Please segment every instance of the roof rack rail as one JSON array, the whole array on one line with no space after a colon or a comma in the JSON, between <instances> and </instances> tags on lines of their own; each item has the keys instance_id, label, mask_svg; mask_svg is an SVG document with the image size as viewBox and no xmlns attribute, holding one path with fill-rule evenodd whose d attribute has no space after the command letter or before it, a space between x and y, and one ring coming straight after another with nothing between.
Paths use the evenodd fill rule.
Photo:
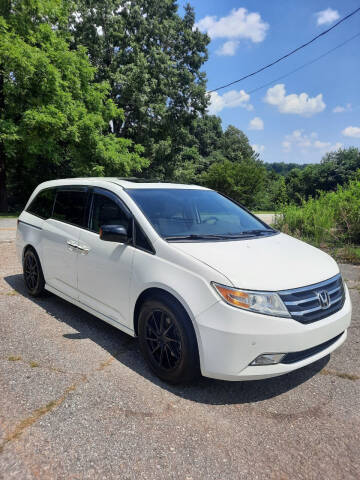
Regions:
<instances>
[{"instance_id":1,"label":"roof rack rail","mask_svg":"<svg viewBox=\"0 0 360 480\"><path fill-rule=\"evenodd\" d=\"M118 180L122 180L137 183L159 183L162 182L158 179L145 178L135 177L117 177Z\"/></svg>"}]
</instances>

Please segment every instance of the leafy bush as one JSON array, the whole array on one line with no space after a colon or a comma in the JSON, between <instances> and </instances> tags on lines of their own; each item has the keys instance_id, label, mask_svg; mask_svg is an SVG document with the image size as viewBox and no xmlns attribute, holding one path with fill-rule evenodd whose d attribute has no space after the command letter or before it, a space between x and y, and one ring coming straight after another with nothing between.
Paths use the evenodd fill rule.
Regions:
<instances>
[{"instance_id":1,"label":"leafy bush","mask_svg":"<svg viewBox=\"0 0 360 480\"><path fill-rule=\"evenodd\" d=\"M276 223L277 227L284 232L309 241L317 245L326 244L331 245L344 244L360 244L360 170L356 179L351 181L348 186L340 187L334 192L326 193L321 191L317 199L310 198L306 201L303 201L301 206L291 205L285 206L282 210L281 214L277 216Z\"/></svg>"},{"instance_id":2,"label":"leafy bush","mask_svg":"<svg viewBox=\"0 0 360 480\"><path fill-rule=\"evenodd\" d=\"M265 168L259 160L252 158L247 158L236 162L225 159L219 162L215 162L209 167L207 171L202 174L202 181L205 186L216 190L229 196L235 200L240 202L249 208L253 208L256 204L256 196L262 190L266 172Z\"/></svg>"}]
</instances>

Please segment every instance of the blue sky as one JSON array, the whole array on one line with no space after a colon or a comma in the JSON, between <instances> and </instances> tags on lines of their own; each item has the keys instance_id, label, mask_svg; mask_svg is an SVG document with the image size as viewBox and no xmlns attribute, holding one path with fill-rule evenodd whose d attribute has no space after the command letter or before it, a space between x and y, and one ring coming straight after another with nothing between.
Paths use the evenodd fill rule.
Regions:
<instances>
[{"instance_id":1,"label":"blue sky","mask_svg":"<svg viewBox=\"0 0 360 480\"><path fill-rule=\"evenodd\" d=\"M250 91L288 73L309 61L316 58L360 32L360 12L314 43L275 66L249 79L220 91L212 97L211 111L222 118L224 128L231 124L243 130L266 162L282 161L286 162L311 163L319 162L326 151L339 147L360 146L360 36L311 65L250 95ZM208 33L212 39L209 48L209 59L204 68L207 74L209 90L241 77L272 61L310 39L359 6L359 0L326 1L318 0L222 0L192 0L198 28Z\"/></svg>"}]
</instances>

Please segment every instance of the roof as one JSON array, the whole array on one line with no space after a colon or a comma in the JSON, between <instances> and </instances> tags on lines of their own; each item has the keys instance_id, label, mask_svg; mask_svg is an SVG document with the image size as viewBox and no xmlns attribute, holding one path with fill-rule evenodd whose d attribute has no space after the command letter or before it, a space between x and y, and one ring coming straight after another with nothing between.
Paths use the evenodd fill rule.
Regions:
<instances>
[{"instance_id":1,"label":"roof","mask_svg":"<svg viewBox=\"0 0 360 480\"><path fill-rule=\"evenodd\" d=\"M75 184L79 185L83 184L85 185L100 182L107 182L116 184L125 189L189 189L200 189L207 190L207 188L196 185L181 184L150 181L143 179L138 179L134 178L128 179L117 177L80 177L76 178L70 178L55 180L44 182L43 186L58 186L62 184L67 185Z\"/></svg>"},{"instance_id":2,"label":"roof","mask_svg":"<svg viewBox=\"0 0 360 480\"><path fill-rule=\"evenodd\" d=\"M141 189L206 189L198 185L184 184L171 183L151 181L128 180L120 178L108 179L124 188Z\"/></svg>"}]
</instances>

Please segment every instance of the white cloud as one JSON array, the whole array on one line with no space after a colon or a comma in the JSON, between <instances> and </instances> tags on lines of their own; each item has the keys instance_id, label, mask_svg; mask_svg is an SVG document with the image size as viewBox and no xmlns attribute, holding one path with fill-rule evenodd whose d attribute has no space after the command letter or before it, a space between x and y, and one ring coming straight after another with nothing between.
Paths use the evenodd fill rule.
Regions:
<instances>
[{"instance_id":1,"label":"white cloud","mask_svg":"<svg viewBox=\"0 0 360 480\"><path fill-rule=\"evenodd\" d=\"M331 146L329 150L331 151L338 150L343 147L343 144L340 142L336 142L335 144Z\"/></svg>"},{"instance_id":2,"label":"white cloud","mask_svg":"<svg viewBox=\"0 0 360 480\"><path fill-rule=\"evenodd\" d=\"M239 41L235 40L230 40L226 42L220 47L220 48L216 50L216 54L218 55L225 56L231 56L235 55L237 47L238 47L239 43Z\"/></svg>"},{"instance_id":3,"label":"white cloud","mask_svg":"<svg viewBox=\"0 0 360 480\"><path fill-rule=\"evenodd\" d=\"M208 108L209 114L217 114L225 108L232 108L239 107L244 108L250 111L253 110L253 106L249 103L250 95L243 90L235 91L237 90L232 90L222 95L218 94L218 92L212 92L210 95L210 104Z\"/></svg>"},{"instance_id":4,"label":"white cloud","mask_svg":"<svg viewBox=\"0 0 360 480\"><path fill-rule=\"evenodd\" d=\"M346 111L351 111L352 109L352 105L349 103L344 106L339 105L332 109L333 113L342 113Z\"/></svg>"},{"instance_id":5,"label":"white cloud","mask_svg":"<svg viewBox=\"0 0 360 480\"><path fill-rule=\"evenodd\" d=\"M100 37L101 36L104 34L103 29L103 27L101 26L96 26L97 33Z\"/></svg>"},{"instance_id":6,"label":"white cloud","mask_svg":"<svg viewBox=\"0 0 360 480\"><path fill-rule=\"evenodd\" d=\"M331 142L327 142L315 141L314 144L313 144L316 149L320 150L333 151L337 150L343 146L343 144L339 142L334 143L336 144L331 144Z\"/></svg>"},{"instance_id":7,"label":"white cloud","mask_svg":"<svg viewBox=\"0 0 360 480\"><path fill-rule=\"evenodd\" d=\"M324 110L327 107L323 100L322 94L319 94L315 97L311 97L306 93L286 95L285 84L278 84L273 87L269 88L265 97L264 101L269 104L277 107L280 113L295 114L301 115L307 117L309 117Z\"/></svg>"},{"instance_id":8,"label":"white cloud","mask_svg":"<svg viewBox=\"0 0 360 480\"><path fill-rule=\"evenodd\" d=\"M255 152L260 154L264 152L265 148L265 146L263 145L252 144L251 146Z\"/></svg>"},{"instance_id":9,"label":"white cloud","mask_svg":"<svg viewBox=\"0 0 360 480\"><path fill-rule=\"evenodd\" d=\"M244 8L238 8L231 11L229 15L219 18L216 16L206 16L196 23L194 27L199 29L200 31L207 32L211 39L219 38L232 39L247 39L255 43L262 42L265 38L269 25L263 21L259 13L249 12ZM234 55L239 42L227 42L217 51L219 55ZM232 53L219 53L219 52L230 52Z\"/></svg>"},{"instance_id":10,"label":"white cloud","mask_svg":"<svg viewBox=\"0 0 360 480\"><path fill-rule=\"evenodd\" d=\"M287 152L291 151L293 147L296 147L302 149L302 150L311 147L313 141L310 135L305 134L304 135L303 130L295 130L289 135L285 135L285 139L282 143L283 149Z\"/></svg>"},{"instance_id":11,"label":"white cloud","mask_svg":"<svg viewBox=\"0 0 360 480\"><path fill-rule=\"evenodd\" d=\"M284 141L283 140L282 145L284 152L289 152L291 151L291 147L292 145L290 141Z\"/></svg>"},{"instance_id":12,"label":"white cloud","mask_svg":"<svg viewBox=\"0 0 360 480\"><path fill-rule=\"evenodd\" d=\"M330 151L338 150L343 145L339 142L332 144L330 142L322 141L318 140L318 135L315 131L310 134L304 133L304 130L295 130L290 134L285 136L282 146L284 152L288 153L294 149L298 149L305 154L314 149L321 151L323 153Z\"/></svg>"},{"instance_id":13,"label":"white cloud","mask_svg":"<svg viewBox=\"0 0 360 480\"><path fill-rule=\"evenodd\" d=\"M360 127L348 126L350 127L346 127L342 132L343 135L349 137L356 138L360 138Z\"/></svg>"},{"instance_id":14,"label":"white cloud","mask_svg":"<svg viewBox=\"0 0 360 480\"><path fill-rule=\"evenodd\" d=\"M321 150L327 148L329 148L331 144L330 142L322 142L318 140L316 140L313 145L314 145L314 147Z\"/></svg>"},{"instance_id":15,"label":"white cloud","mask_svg":"<svg viewBox=\"0 0 360 480\"><path fill-rule=\"evenodd\" d=\"M340 18L340 15L338 11L330 8L327 8L327 9L320 11L316 13L317 21L317 25L319 26L324 25L328 25L334 22Z\"/></svg>"},{"instance_id":16,"label":"white cloud","mask_svg":"<svg viewBox=\"0 0 360 480\"><path fill-rule=\"evenodd\" d=\"M263 130L264 128L264 124L263 120L259 117L255 117L250 121L248 129L249 128L251 130Z\"/></svg>"}]
</instances>

